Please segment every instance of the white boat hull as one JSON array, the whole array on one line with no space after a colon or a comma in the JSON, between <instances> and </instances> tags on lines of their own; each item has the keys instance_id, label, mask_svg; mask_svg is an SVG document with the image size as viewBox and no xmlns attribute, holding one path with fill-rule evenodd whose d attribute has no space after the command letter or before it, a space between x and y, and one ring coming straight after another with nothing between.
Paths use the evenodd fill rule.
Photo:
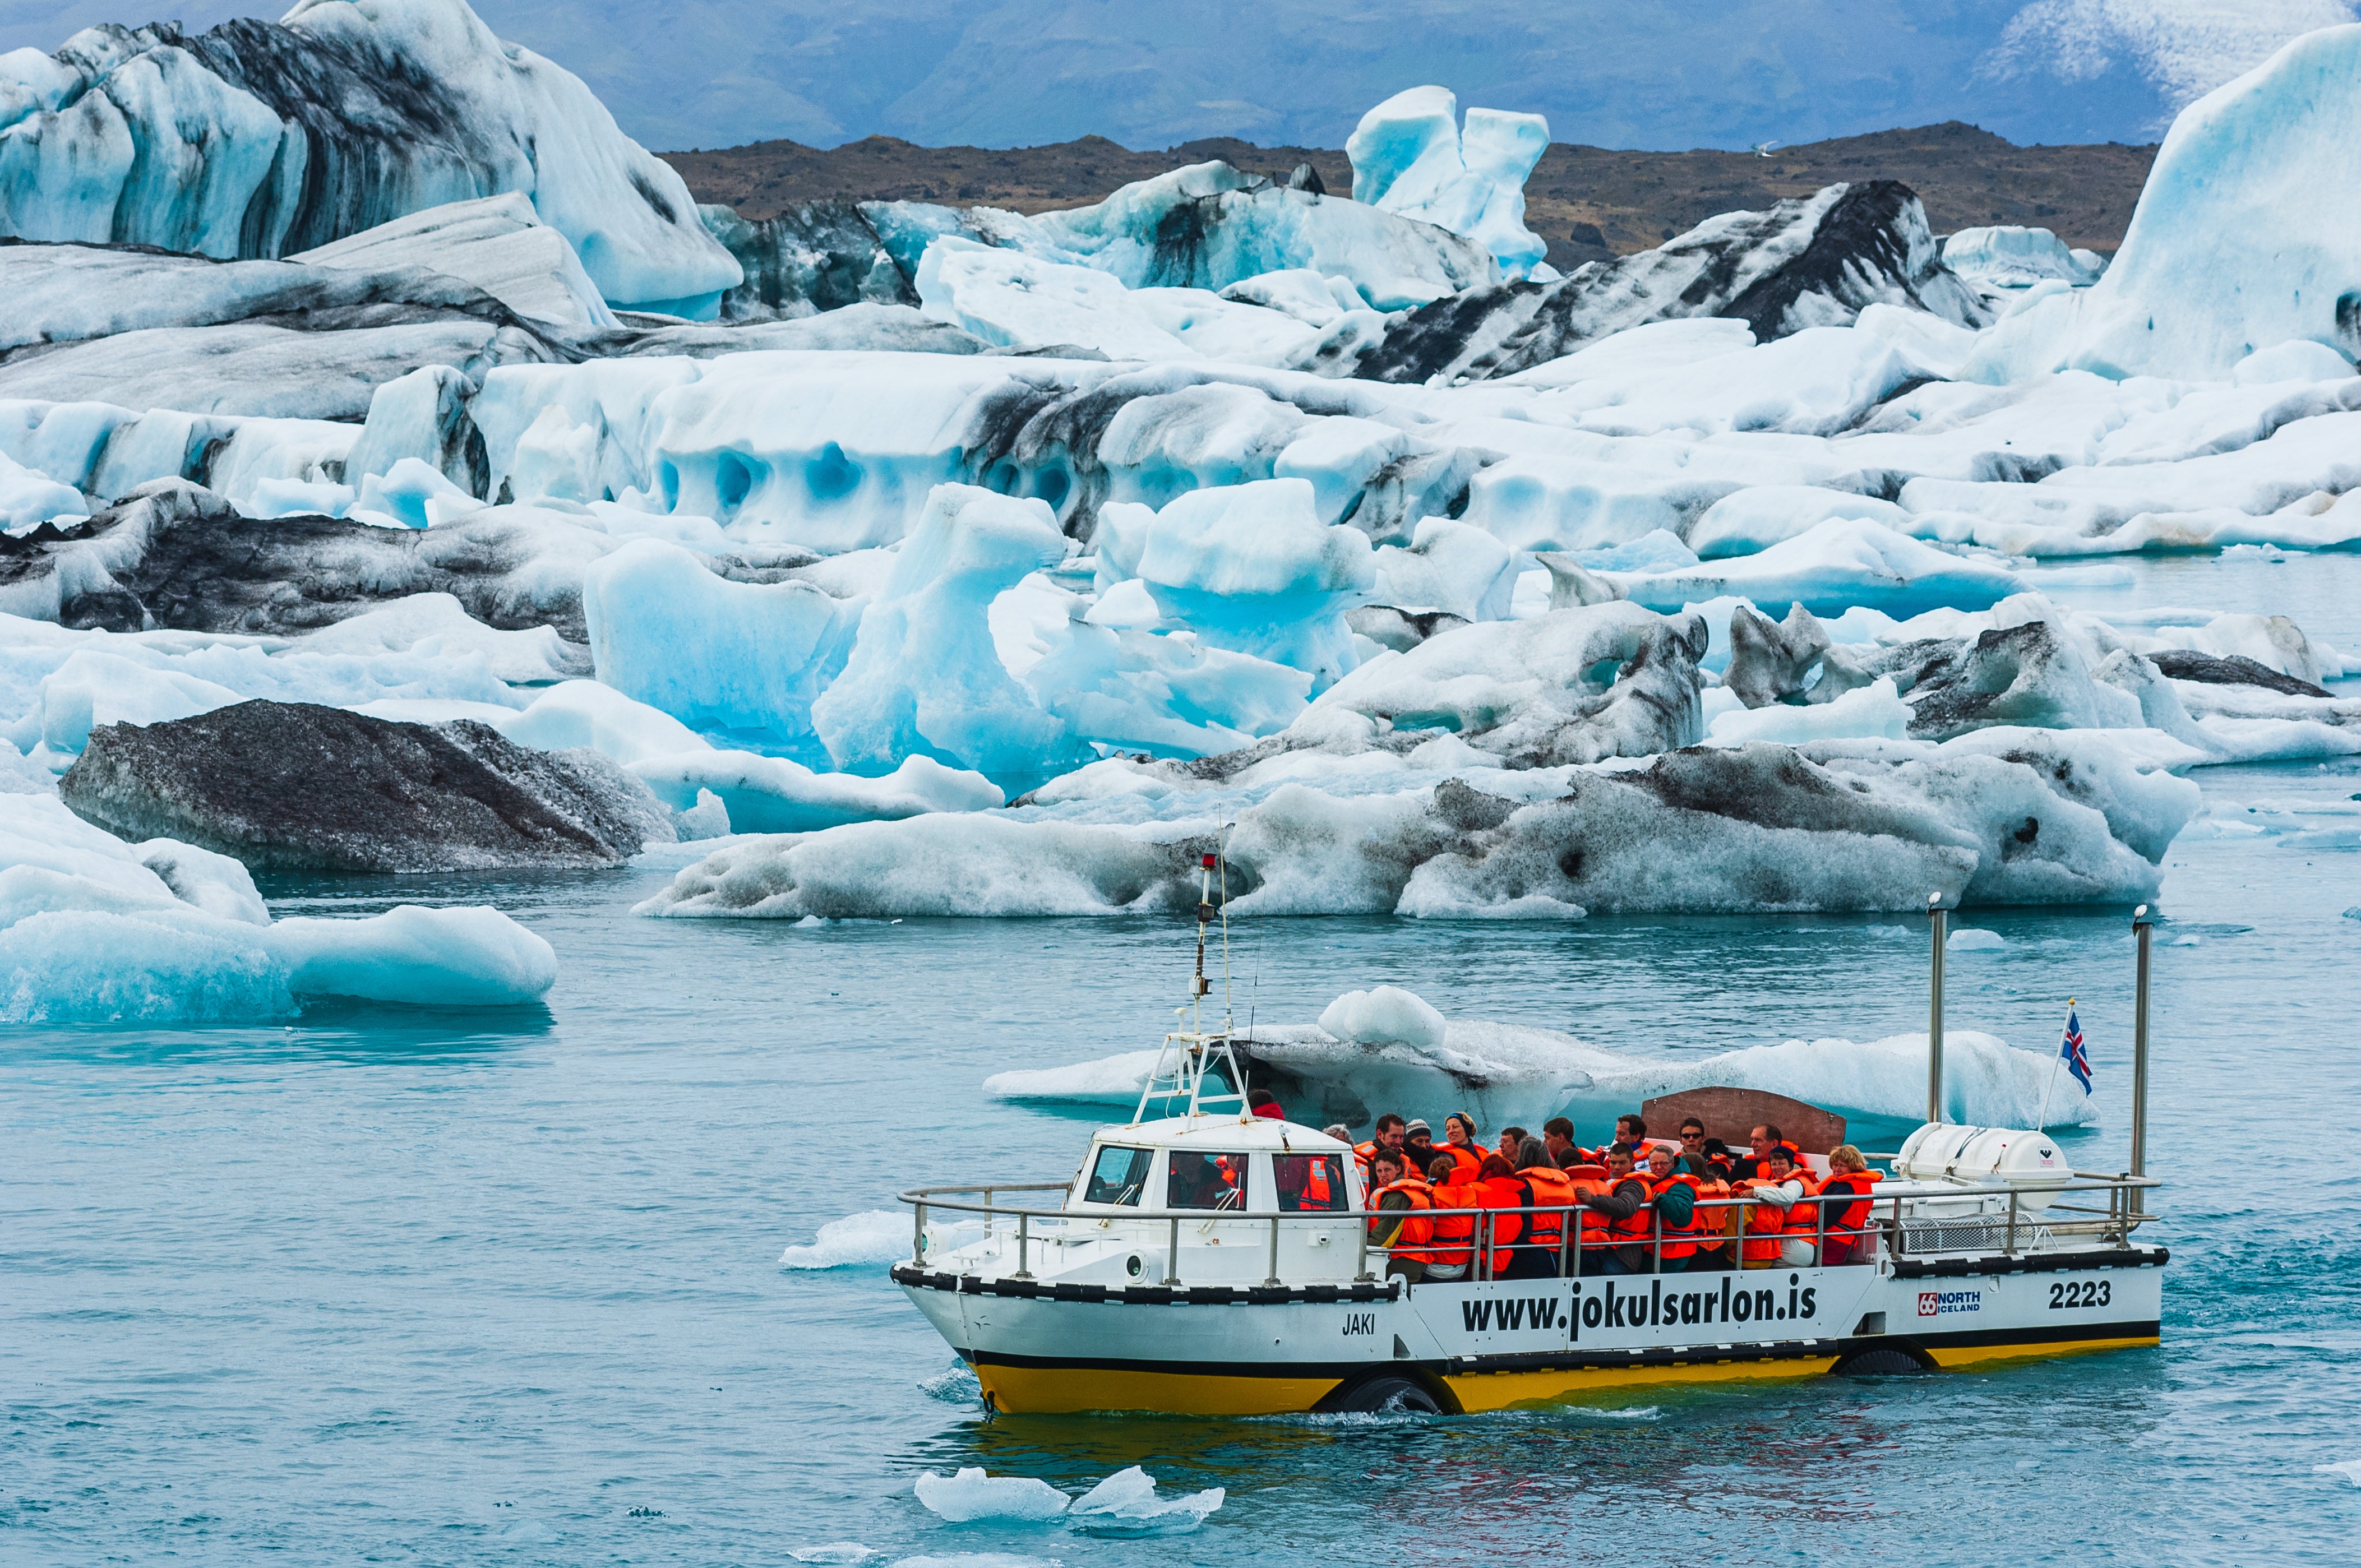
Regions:
<instances>
[{"instance_id":1,"label":"white boat hull","mask_svg":"<svg viewBox=\"0 0 2361 1568\"><path fill-rule=\"evenodd\" d=\"M1371 1389L1413 1384L1444 1411L1487 1411L1645 1384L1804 1376L1890 1352L1874 1369L1950 1367L2158 1343L2164 1249L2128 1247L2015 1257L1880 1260L1865 1266L1458 1283L1169 1288L1039 1283L897 1267L893 1277L974 1370L995 1408L1009 1412L1133 1410L1238 1416L1363 1407Z\"/></svg>"}]
</instances>

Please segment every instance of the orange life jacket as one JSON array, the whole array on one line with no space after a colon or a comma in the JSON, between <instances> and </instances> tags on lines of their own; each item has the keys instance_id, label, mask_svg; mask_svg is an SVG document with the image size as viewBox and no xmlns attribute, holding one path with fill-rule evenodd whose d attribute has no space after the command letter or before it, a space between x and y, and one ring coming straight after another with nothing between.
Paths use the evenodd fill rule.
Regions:
<instances>
[{"instance_id":1,"label":"orange life jacket","mask_svg":"<svg viewBox=\"0 0 2361 1568\"><path fill-rule=\"evenodd\" d=\"M1817 1236L1821 1229L1820 1205L1813 1201L1820 1190L1818 1183L1800 1167L1791 1171L1791 1179L1802 1182L1804 1198L1790 1207L1786 1214L1785 1231L1808 1237Z\"/></svg>"},{"instance_id":2,"label":"orange life jacket","mask_svg":"<svg viewBox=\"0 0 2361 1568\"><path fill-rule=\"evenodd\" d=\"M1828 1205L1828 1234L1832 1237L1846 1239L1857 1238L1861 1234L1873 1205L1872 1190L1883 1172L1864 1171L1834 1173L1818 1190L1824 1195L1859 1194L1858 1199L1839 1211L1835 1204Z\"/></svg>"},{"instance_id":3,"label":"orange life jacket","mask_svg":"<svg viewBox=\"0 0 2361 1568\"><path fill-rule=\"evenodd\" d=\"M1431 1238L1435 1245L1425 1258L1428 1263L1450 1267L1468 1263L1474 1250L1469 1245L1477 1225L1471 1211L1480 1205L1479 1190L1471 1184L1448 1180L1429 1189L1433 1206L1438 1212L1432 1223Z\"/></svg>"},{"instance_id":4,"label":"orange life jacket","mask_svg":"<svg viewBox=\"0 0 2361 1568\"><path fill-rule=\"evenodd\" d=\"M1579 1197L1572 1177L1554 1167L1532 1167L1518 1173L1532 1190L1535 1210L1571 1209ZM1527 1240L1548 1249L1553 1255L1562 1248L1565 1214L1536 1212L1526 1221Z\"/></svg>"},{"instance_id":5,"label":"orange life jacket","mask_svg":"<svg viewBox=\"0 0 2361 1568\"><path fill-rule=\"evenodd\" d=\"M1519 1179L1495 1177L1467 1184L1479 1206L1496 1211L1488 1224L1488 1272L1495 1278L1509 1268L1515 1255L1510 1245L1521 1239L1524 1222L1519 1212L1526 1206L1527 1188Z\"/></svg>"},{"instance_id":6,"label":"orange life jacket","mask_svg":"<svg viewBox=\"0 0 2361 1568\"><path fill-rule=\"evenodd\" d=\"M1435 1261L1433 1255L1425 1248L1434 1234L1434 1223L1430 1214L1435 1205L1433 1187L1423 1179L1404 1178L1371 1194L1368 1201L1373 1211L1385 1193L1399 1192L1410 1202L1408 1211L1382 1212L1368 1223L1372 1241L1382 1241L1387 1226L1396 1224L1397 1214L1401 1214L1389 1251L1396 1258L1422 1262Z\"/></svg>"},{"instance_id":7,"label":"orange life jacket","mask_svg":"<svg viewBox=\"0 0 2361 1568\"><path fill-rule=\"evenodd\" d=\"M1435 1146L1438 1152L1454 1159L1456 1168L1447 1180L1453 1186L1476 1180L1482 1163L1483 1153L1476 1150L1470 1146L1444 1145Z\"/></svg>"},{"instance_id":8,"label":"orange life jacket","mask_svg":"<svg viewBox=\"0 0 2361 1568\"><path fill-rule=\"evenodd\" d=\"M1698 1216L1693 1212L1691 1221L1679 1226L1666 1223L1662 1229L1664 1241L1662 1255L1667 1259L1684 1259L1694 1255L1697 1250ZM1702 1185L1693 1175L1676 1173L1662 1179L1647 1178L1652 1203L1675 1186L1686 1185L1691 1189L1693 1197L1702 1195Z\"/></svg>"},{"instance_id":9,"label":"orange life jacket","mask_svg":"<svg viewBox=\"0 0 2361 1568\"><path fill-rule=\"evenodd\" d=\"M1791 1228L1791 1213L1799 1211L1809 1221L1812 1213L1811 1206L1800 1201L1786 1211L1769 1203L1750 1204L1747 1208L1742 1258L1747 1261L1775 1260L1781 1255L1782 1239ZM1745 1179L1736 1185L1745 1192L1784 1184L1767 1176L1758 1179ZM1800 1170L1791 1170L1788 1180L1797 1182L1807 1197L1812 1190L1809 1180Z\"/></svg>"},{"instance_id":10,"label":"orange life jacket","mask_svg":"<svg viewBox=\"0 0 2361 1568\"><path fill-rule=\"evenodd\" d=\"M1610 1219L1603 1215L1596 1216L1601 1221L1602 1241L1608 1245L1623 1245L1647 1243L1654 1235L1654 1214L1649 1203L1643 1201L1630 1215L1621 1219ZM1619 1179L1611 1178L1600 1184L1602 1193L1609 1195L1626 1183L1637 1182L1645 1195L1648 1191L1646 1179L1634 1175Z\"/></svg>"},{"instance_id":11,"label":"orange life jacket","mask_svg":"<svg viewBox=\"0 0 2361 1568\"><path fill-rule=\"evenodd\" d=\"M1314 1157L1305 1162L1306 1178L1301 1200L1307 1209L1324 1210L1332 1208L1334 1196L1331 1192L1325 1158Z\"/></svg>"},{"instance_id":12,"label":"orange life jacket","mask_svg":"<svg viewBox=\"0 0 2361 1568\"><path fill-rule=\"evenodd\" d=\"M1732 1207L1697 1210L1693 1216L1692 1229L1698 1251L1719 1252L1739 1230L1742 1211ZM1726 1200L1732 1195L1728 1182L1716 1180L1699 1180L1698 1200Z\"/></svg>"},{"instance_id":13,"label":"orange life jacket","mask_svg":"<svg viewBox=\"0 0 2361 1568\"><path fill-rule=\"evenodd\" d=\"M1574 1190L1574 1201L1578 1203L1586 1197L1605 1196L1612 1188L1601 1167L1583 1166L1564 1172ZM1604 1244L1607 1234L1607 1221L1604 1215L1586 1208L1579 1211L1578 1244L1588 1248Z\"/></svg>"}]
</instances>

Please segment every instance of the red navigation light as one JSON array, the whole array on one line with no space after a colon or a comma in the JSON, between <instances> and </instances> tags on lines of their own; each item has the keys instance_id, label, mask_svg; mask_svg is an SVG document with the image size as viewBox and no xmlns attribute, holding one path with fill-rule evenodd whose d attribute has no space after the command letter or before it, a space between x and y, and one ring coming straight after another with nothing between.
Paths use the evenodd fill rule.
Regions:
<instances>
[{"instance_id":1,"label":"red navigation light","mask_svg":"<svg viewBox=\"0 0 2361 1568\"><path fill-rule=\"evenodd\" d=\"M1202 865L1208 870L1213 868L1217 862L1217 856L1213 853L1204 853L1202 858Z\"/></svg>"}]
</instances>

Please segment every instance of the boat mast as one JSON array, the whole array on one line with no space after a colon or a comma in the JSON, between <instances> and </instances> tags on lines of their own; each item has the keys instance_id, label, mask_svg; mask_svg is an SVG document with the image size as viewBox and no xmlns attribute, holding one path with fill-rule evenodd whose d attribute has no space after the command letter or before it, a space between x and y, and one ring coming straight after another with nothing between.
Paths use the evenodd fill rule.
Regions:
<instances>
[{"instance_id":1,"label":"boat mast","mask_svg":"<svg viewBox=\"0 0 2361 1568\"><path fill-rule=\"evenodd\" d=\"M1143 1122L1150 1101L1186 1095L1186 1115L1200 1115L1204 1101L1235 1100L1242 1122L1250 1116L1243 1078L1232 1047L1234 1023L1225 865L1218 836L1216 850L1201 855L1200 896L1196 909L1195 957L1189 1002L1175 1012L1188 1014L1188 1028L1168 1035L1145 1084L1132 1124ZM1210 1035L1203 1029L1202 1005L1212 988L1205 963L1209 929L1219 917L1225 1013L1220 1032ZM1203 1091L1204 1075L1216 1051L1233 1087L1232 1093L1206 1096ZM1220 873L1221 904L1213 904L1216 871Z\"/></svg>"}]
</instances>

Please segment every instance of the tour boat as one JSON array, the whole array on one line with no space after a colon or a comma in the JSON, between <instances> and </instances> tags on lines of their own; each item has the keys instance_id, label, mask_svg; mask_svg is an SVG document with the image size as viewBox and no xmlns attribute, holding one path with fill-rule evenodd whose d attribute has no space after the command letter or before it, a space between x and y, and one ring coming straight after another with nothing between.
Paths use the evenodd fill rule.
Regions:
<instances>
[{"instance_id":1,"label":"tour boat","mask_svg":"<svg viewBox=\"0 0 2361 1568\"><path fill-rule=\"evenodd\" d=\"M1491 1237L1479 1234L1465 1279L1406 1283L1370 1238L1402 1216L1370 1212L1352 1146L1312 1128L1251 1113L1229 1020L1170 1034L1131 1122L1100 1129L1068 1182L914 1190L913 1256L891 1276L977 1375L988 1409L1007 1412L1142 1411L1226 1415L1392 1409L1452 1413L1487 1411L1651 1384L1921 1372L2158 1343L2164 1249L2139 1240L2150 1180L2138 1170L2145 1082L2147 910L2139 911L2141 999L2132 1172L2076 1173L2042 1132L1927 1123L1912 1135L1873 1187L1864 1243L1850 1264L1600 1275L1598 1255L1561 1241L1551 1277L1486 1278ZM1201 887L1198 972L1187 1013L1200 1014L1208 924L1219 914ZM1742 1197L1700 1204L1700 1214L1741 1205Z\"/></svg>"}]
</instances>

